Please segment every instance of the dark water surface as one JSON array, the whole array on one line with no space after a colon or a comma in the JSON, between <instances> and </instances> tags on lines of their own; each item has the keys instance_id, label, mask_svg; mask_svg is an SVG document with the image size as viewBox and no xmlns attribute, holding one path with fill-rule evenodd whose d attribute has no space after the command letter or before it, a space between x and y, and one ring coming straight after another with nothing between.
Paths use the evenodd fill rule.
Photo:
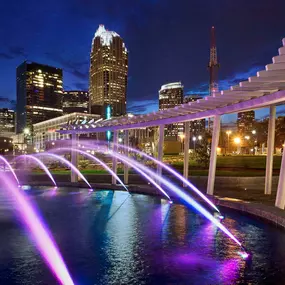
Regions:
<instances>
[{"instance_id":1,"label":"dark water surface","mask_svg":"<svg viewBox=\"0 0 285 285\"><path fill-rule=\"evenodd\" d=\"M129 284L203 285L228 284L285 284L285 231L248 217L242 216L238 213L226 211L226 218L223 222L253 253L252 264L246 264L237 254L238 249L233 242L209 222L194 211L182 205L170 204L156 197L140 195L130 195L124 192L103 191L90 193L84 190L72 192L61 189L56 192L47 190L43 191L28 191L29 199L37 205L44 219L52 232L76 285L85 285L104 284L108 285ZM22 226L6 221L0 221L0 285L20 284L31 285L42 284L49 285L58 284L41 258L31 239Z\"/></svg>"}]
</instances>

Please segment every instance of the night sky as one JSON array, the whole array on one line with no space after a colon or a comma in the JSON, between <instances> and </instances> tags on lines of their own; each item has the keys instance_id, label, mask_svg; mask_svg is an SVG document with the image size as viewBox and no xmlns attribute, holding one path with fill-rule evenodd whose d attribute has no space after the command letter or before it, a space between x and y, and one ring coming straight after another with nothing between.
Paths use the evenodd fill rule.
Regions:
<instances>
[{"instance_id":1,"label":"night sky","mask_svg":"<svg viewBox=\"0 0 285 285\"><path fill-rule=\"evenodd\" d=\"M211 25L215 25L220 66L220 89L226 89L262 69L278 52L282 39L285 35L285 0L241 0L237 1L223 0L205 0L201 1L177 0L53 0L46 1L29 0L1 1L0 18L0 92L0 100L3 107L12 106L16 97L16 66L26 59L62 68L64 72L64 86L65 90L76 89L88 89L89 56L92 38L99 24L104 24L107 29L116 31L124 40L129 51L129 68L127 102L129 112L142 113L158 110L158 91L161 85L169 82L182 81L186 93L200 93L205 94L208 90L208 73L207 66L209 58L210 34ZM258 119L266 116L267 112L263 110L257 112ZM232 122L236 116L226 116L223 121ZM284 109L279 106L278 113L282 113Z\"/></svg>"}]
</instances>

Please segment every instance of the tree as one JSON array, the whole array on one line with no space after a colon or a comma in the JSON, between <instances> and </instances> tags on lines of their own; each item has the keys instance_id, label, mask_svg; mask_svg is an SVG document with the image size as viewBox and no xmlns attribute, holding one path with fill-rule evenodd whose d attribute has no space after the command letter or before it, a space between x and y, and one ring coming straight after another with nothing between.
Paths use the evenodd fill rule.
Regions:
<instances>
[{"instance_id":1,"label":"tree","mask_svg":"<svg viewBox=\"0 0 285 285\"><path fill-rule=\"evenodd\" d=\"M204 167L208 167L209 166L210 158L210 147L211 137L209 133L207 132L205 132L205 133L197 146L195 150L194 157L196 162Z\"/></svg>"}]
</instances>

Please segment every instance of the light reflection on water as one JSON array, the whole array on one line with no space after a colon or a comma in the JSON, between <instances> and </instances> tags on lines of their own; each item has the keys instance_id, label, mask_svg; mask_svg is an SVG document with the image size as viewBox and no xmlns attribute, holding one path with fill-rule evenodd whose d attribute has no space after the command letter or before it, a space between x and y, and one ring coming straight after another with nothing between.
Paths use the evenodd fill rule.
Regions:
<instances>
[{"instance_id":1,"label":"light reflection on water","mask_svg":"<svg viewBox=\"0 0 285 285\"><path fill-rule=\"evenodd\" d=\"M228 212L223 222L254 253L252 263L250 267L236 254L237 246L213 225L198 214L182 205L171 204L156 197L140 195L131 195L125 192L102 191L98 192L76 191L69 192L65 189L30 191L30 197L39 207L51 230L72 275L79 285L108 284L112 285L123 284L200 284L285 284L285 251L284 247L285 233L280 230L234 213ZM2 219L0 237L0 284L10 285L15 284L46 284L51 285L56 283L23 231L14 223ZM265 283L269 280L274 283Z\"/></svg>"}]
</instances>

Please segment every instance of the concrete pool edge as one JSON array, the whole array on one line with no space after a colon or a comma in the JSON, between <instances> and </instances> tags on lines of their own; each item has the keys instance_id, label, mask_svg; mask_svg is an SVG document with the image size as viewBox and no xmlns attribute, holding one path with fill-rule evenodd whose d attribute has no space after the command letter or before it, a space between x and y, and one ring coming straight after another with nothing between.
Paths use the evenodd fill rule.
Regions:
<instances>
[{"instance_id":1,"label":"concrete pool edge","mask_svg":"<svg viewBox=\"0 0 285 285\"><path fill-rule=\"evenodd\" d=\"M232 198L215 196L213 197L208 197L218 206L227 208L246 214L259 218L272 224L285 229L285 211L280 209L273 206L265 205ZM128 188L130 193L147 195L158 196L162 197L161 193L155 188L149 185L130 185ZM94 190L104 190L125 191L121 185L115 185L98 183L90 183ZM87 185L82 182L75 183L67 182L57 182L58 187L84 188L88 188ZM31 186L54 186L49 183L39 182L33 182L28 184Z\"/></svg>"}]
</instances>

